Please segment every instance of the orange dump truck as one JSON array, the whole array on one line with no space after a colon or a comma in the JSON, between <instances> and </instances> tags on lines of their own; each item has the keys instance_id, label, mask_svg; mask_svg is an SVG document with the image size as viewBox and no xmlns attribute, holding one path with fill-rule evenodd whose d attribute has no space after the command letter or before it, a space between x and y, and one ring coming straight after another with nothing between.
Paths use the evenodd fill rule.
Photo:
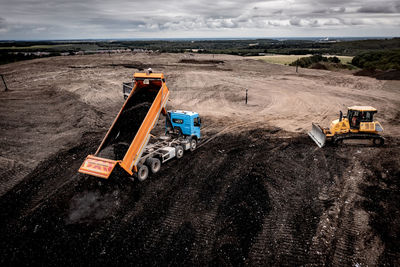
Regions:
<instances>
[{"instance_id":1,"label":"orange dump truck","mask_svg":"<svg viewBox=\"0 0 400 267\"><path fill-rule=\"evenodd\" d=\"M161 73L135 73L130 93L94 155L89 155L80 167L79 172L107 179L113 171L117 164L128 173L135 176L140 180L146 179L150 171L154 173L159 171L162 163L175 157L181 158L184 150L195 150L198 139L195 135L181 135L163 136L155 142L148 144L151 137L150 132L157 123L160 114L166 115L167 121L172 127L172 121L169 115L165 108L169 95L169 90L165 83L165 76ZM195 121L200 122L200 118ZM198 122L198 129L200 125Z\"/></svg>"}]
</instances>

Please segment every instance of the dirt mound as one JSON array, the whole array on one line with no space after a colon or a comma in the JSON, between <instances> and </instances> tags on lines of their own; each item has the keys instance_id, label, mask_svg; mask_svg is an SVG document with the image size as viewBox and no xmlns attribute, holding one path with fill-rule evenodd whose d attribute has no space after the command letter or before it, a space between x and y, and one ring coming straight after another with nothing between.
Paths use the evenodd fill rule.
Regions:
<instances>
[{"instance_id":1,"label":"dirt mound","mask_svg":"<svg viewBox=\"0 0 400 267\"><path fill-rule=\"evenodd\" d=\"M121 113L120 118L116 124L113 131L110 134L110 138L107 139L107 145L99 152L98 156L110 159L121 160L124 156L129 147L130 144L141 125L151 106L151 103L147 102L143 102L145 103L138 104L132 107L126 109Z\"/></svg>"},{"instance_id":2,"label":"dirt mound","mask_svg":"<svg viewBox=\"0 0 400 267\"><path fill-rule=\"evenodd\" d=\"M319 63L313 63L310 68L313 69L327 70L329 68L325 67L327 66L323 64L318 62Z\"/></svg>"},{"instance_id":3,"label":"dirt mound","mask_svg":"<svg viewBox=\"0 0 400 267\"><path fill-rule=\"evenodd\" d=\"M325 214L329 213L333 218L340 213L331 209L341 200L339 196L349 182L348 169L350 161L361 150L364 156L358 159L362 164L370 162L376 150L366 146L334 147L327 146L324 150L317 149L312 141L306 137L281 138L281 132L274 130L256 130L237 135L220 135L194 152L188 153L180 160L174 160L163 166L162 171L142 183L132 182L119 169L108 181L75 173L85 156L95 150L99 134L87 134L81 145L59 154L45 162L20 184L0 199L1 215L4 219L0 222L2 265L28 262L55 264L109 264L113 263L158 264L268 264L323 264L328 262L397 263L395 242L379 259L368 260L360 257L359 247L365 245L376 248L377 244L362 243L353 233L340 231L326 239L320 229L326 223ZM396 228L382 232L380 228L373 226L374 231L384 235L388 242L396 241L390 235ZM365 198L366 203L375 203L372 190ZM384 207L397 199L379 198ZM398 161L387 162L392 171L400 166ZM340 220L351 222L350 215L340 214ZM361 208L354 203L350 203L352 214ZM343 238L350 240L343 245L333 245ZM394 174L384 178L391 183L396 179ZM384 154L393 153L392 149L387 147ZM398 213L392 213L393 220L398 220ZM340 254L337 249L345 249L347 254ZM327 250L324 244L331 244ZM367 185L370 180L363 180Z\"/></svg>"},{"instance_id":4,"label":"dirt mound","mask_svg":"<svg viewBox=\"0 0 400 267\"><path fill-rule=\"evenodd\" d=\"M145 70L149 68L164 69L164 66L159 64L145 64L138 62L133 62L135 63L121 64L111 64L108 66L115 67L121 67L121 66L125 68L136 69L140 71L141 71Z\"/></svg>"},{"instance_id":5,"label":"dirt mound","mask_svg":"<svg viewBox=\"0 0 400 267\"><path fill-rule=\"evenodd\" d=\"M385 71L377 70L364 69L354 73L354 75L359 76L366 76L375 78L378 80L400 80L400 70L389 70Z\"/></svg>"},{"instance_id":6,"label":"dirt mound","mask_svg":"<svg viewBox=\"0 0 400 267\"><path fill-rule=\"evenodd\" d=\"M221 64L225 62L222 60L205 60L189 59L182 59L178 62L180 63L195 64Z\"/></svg>"},{"instance_id":7,"label":"dirt mound","mask_svg":"<svg viewBox=\"0 0 400 267\"><path fill-rule=\"evenodd\" d=\"M368 166L371 171L367 177L365 182L360 186L362 194L364 198L359 204L364 209L371 215L369 222L370 226L386 246L381 256L381 265L400 265L399 255L400 239L399 240L400 232L400 218L398 208L398 203L400 203L400 171L398 163L400 157L400 153L396 152L390 155L386 152L381 152L376 156L383 161L378 161L374 160L367 162ZM390 255L397 255L398 259L393 262Z\"/></svg>"},{"instance_id":8,"label":"dirt mound","mask_svg":"<svg viewBox=\"0 0 400 267\"><path fill-rule=\"evenodd\" d=\"M131 139L132 133L136 133L140 127L143 121L143 119L146 115L152 104L148 102L143 103L139 104L129 108L123 111L121 115L121 124L119 125L120 129L119 130L119 134L116 138L117 142L127 142L129 143L133 140Z\"/></svg>"},{"instance_id":9,"label":"dirt mound","mask_svg":"<svg viewBox=\"0 0 400 267\"><path fill-rule=\"evenodd\" d=\"M389 70L382 73L375 75L376 79L381 80L400 80L400 70Z\"/></svg>"}]
</instances>

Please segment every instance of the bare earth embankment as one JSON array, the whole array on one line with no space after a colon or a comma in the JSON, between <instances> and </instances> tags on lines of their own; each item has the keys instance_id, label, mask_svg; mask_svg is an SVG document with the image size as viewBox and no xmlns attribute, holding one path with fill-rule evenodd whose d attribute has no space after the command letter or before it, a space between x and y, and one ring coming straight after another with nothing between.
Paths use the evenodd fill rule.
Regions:
<instances>
[{"instance_id":1,"label":"bare earth embankment","mask_svg":"<svg viewBox=\"0 0 400 267\"><path fill-rule=\"evenodd\" d=\"M166 54L157 55L135 54L58 57L28 61L0 66L0 73L5 74L11 92L0 92L0 234L1 265L14 265L18 263L73 264L193 264L322 265L399 265L400 230L399 187L400 147L400 83L327 71L300 69L298 75L293 67L280 66L234 56ZM123 102L121 83L130 80L134 72L147 67L165 73L171 93L168 107L198 111L203 119L203 143L197 150L163 166L161 172L142 183L130 181L125 174L116 172L108 181L78 174L77 170L87 154L94 152ZM378 148L363 144L345 144L338 147L328 146L320 150L305 134L313 121L326 126L350 105L374 105L380 112L375 116L385 128L386 145ZM249 89L249 104L244 104L245 88Z\"/></svg>"}]
</instances>

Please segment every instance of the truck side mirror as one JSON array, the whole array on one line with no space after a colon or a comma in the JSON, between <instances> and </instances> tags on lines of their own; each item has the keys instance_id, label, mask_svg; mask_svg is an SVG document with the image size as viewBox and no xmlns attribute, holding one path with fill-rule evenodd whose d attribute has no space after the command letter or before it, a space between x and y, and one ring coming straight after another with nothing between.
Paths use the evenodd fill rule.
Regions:
<instances>
[{"instance_id":1,"label":"truck side mirror","mask_svg":"<svg viewBox=\"0 0 400 267\"><path fill-rule=\"evenodd\" d=\"M343 117L343 114L341 110L340 113L339 122L341 122Z\"/></svg>"}]
</instances>

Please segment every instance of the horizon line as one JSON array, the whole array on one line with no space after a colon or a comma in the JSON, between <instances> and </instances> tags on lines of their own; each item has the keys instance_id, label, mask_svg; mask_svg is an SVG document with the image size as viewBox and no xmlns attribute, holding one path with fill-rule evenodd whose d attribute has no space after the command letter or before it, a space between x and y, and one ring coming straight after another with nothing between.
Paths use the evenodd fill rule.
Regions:
<instances>
[{"instance_id":1,"label":"horizon line","mask_svg":"<svg viewBox=\"0 0 400 267\"><path fill-rule=\"evenodd\" d=\"M115 41L113 40L120 41L139 41L144 40L148 41L177 40L265 40L269 39L273 40L286 39L295 39L299 40L316 39L372 39L388 39L400 38L400 36L319 36L315 37L311 36L307 37L285 36L280 37L191 37L166 37L164 38L160 37L156 38L152 37L116 38L83 38L49 39L6 39L0 40L0 42L23 42L29 41L33 42L48 41Z\"/></svg>"}]
</instances>

